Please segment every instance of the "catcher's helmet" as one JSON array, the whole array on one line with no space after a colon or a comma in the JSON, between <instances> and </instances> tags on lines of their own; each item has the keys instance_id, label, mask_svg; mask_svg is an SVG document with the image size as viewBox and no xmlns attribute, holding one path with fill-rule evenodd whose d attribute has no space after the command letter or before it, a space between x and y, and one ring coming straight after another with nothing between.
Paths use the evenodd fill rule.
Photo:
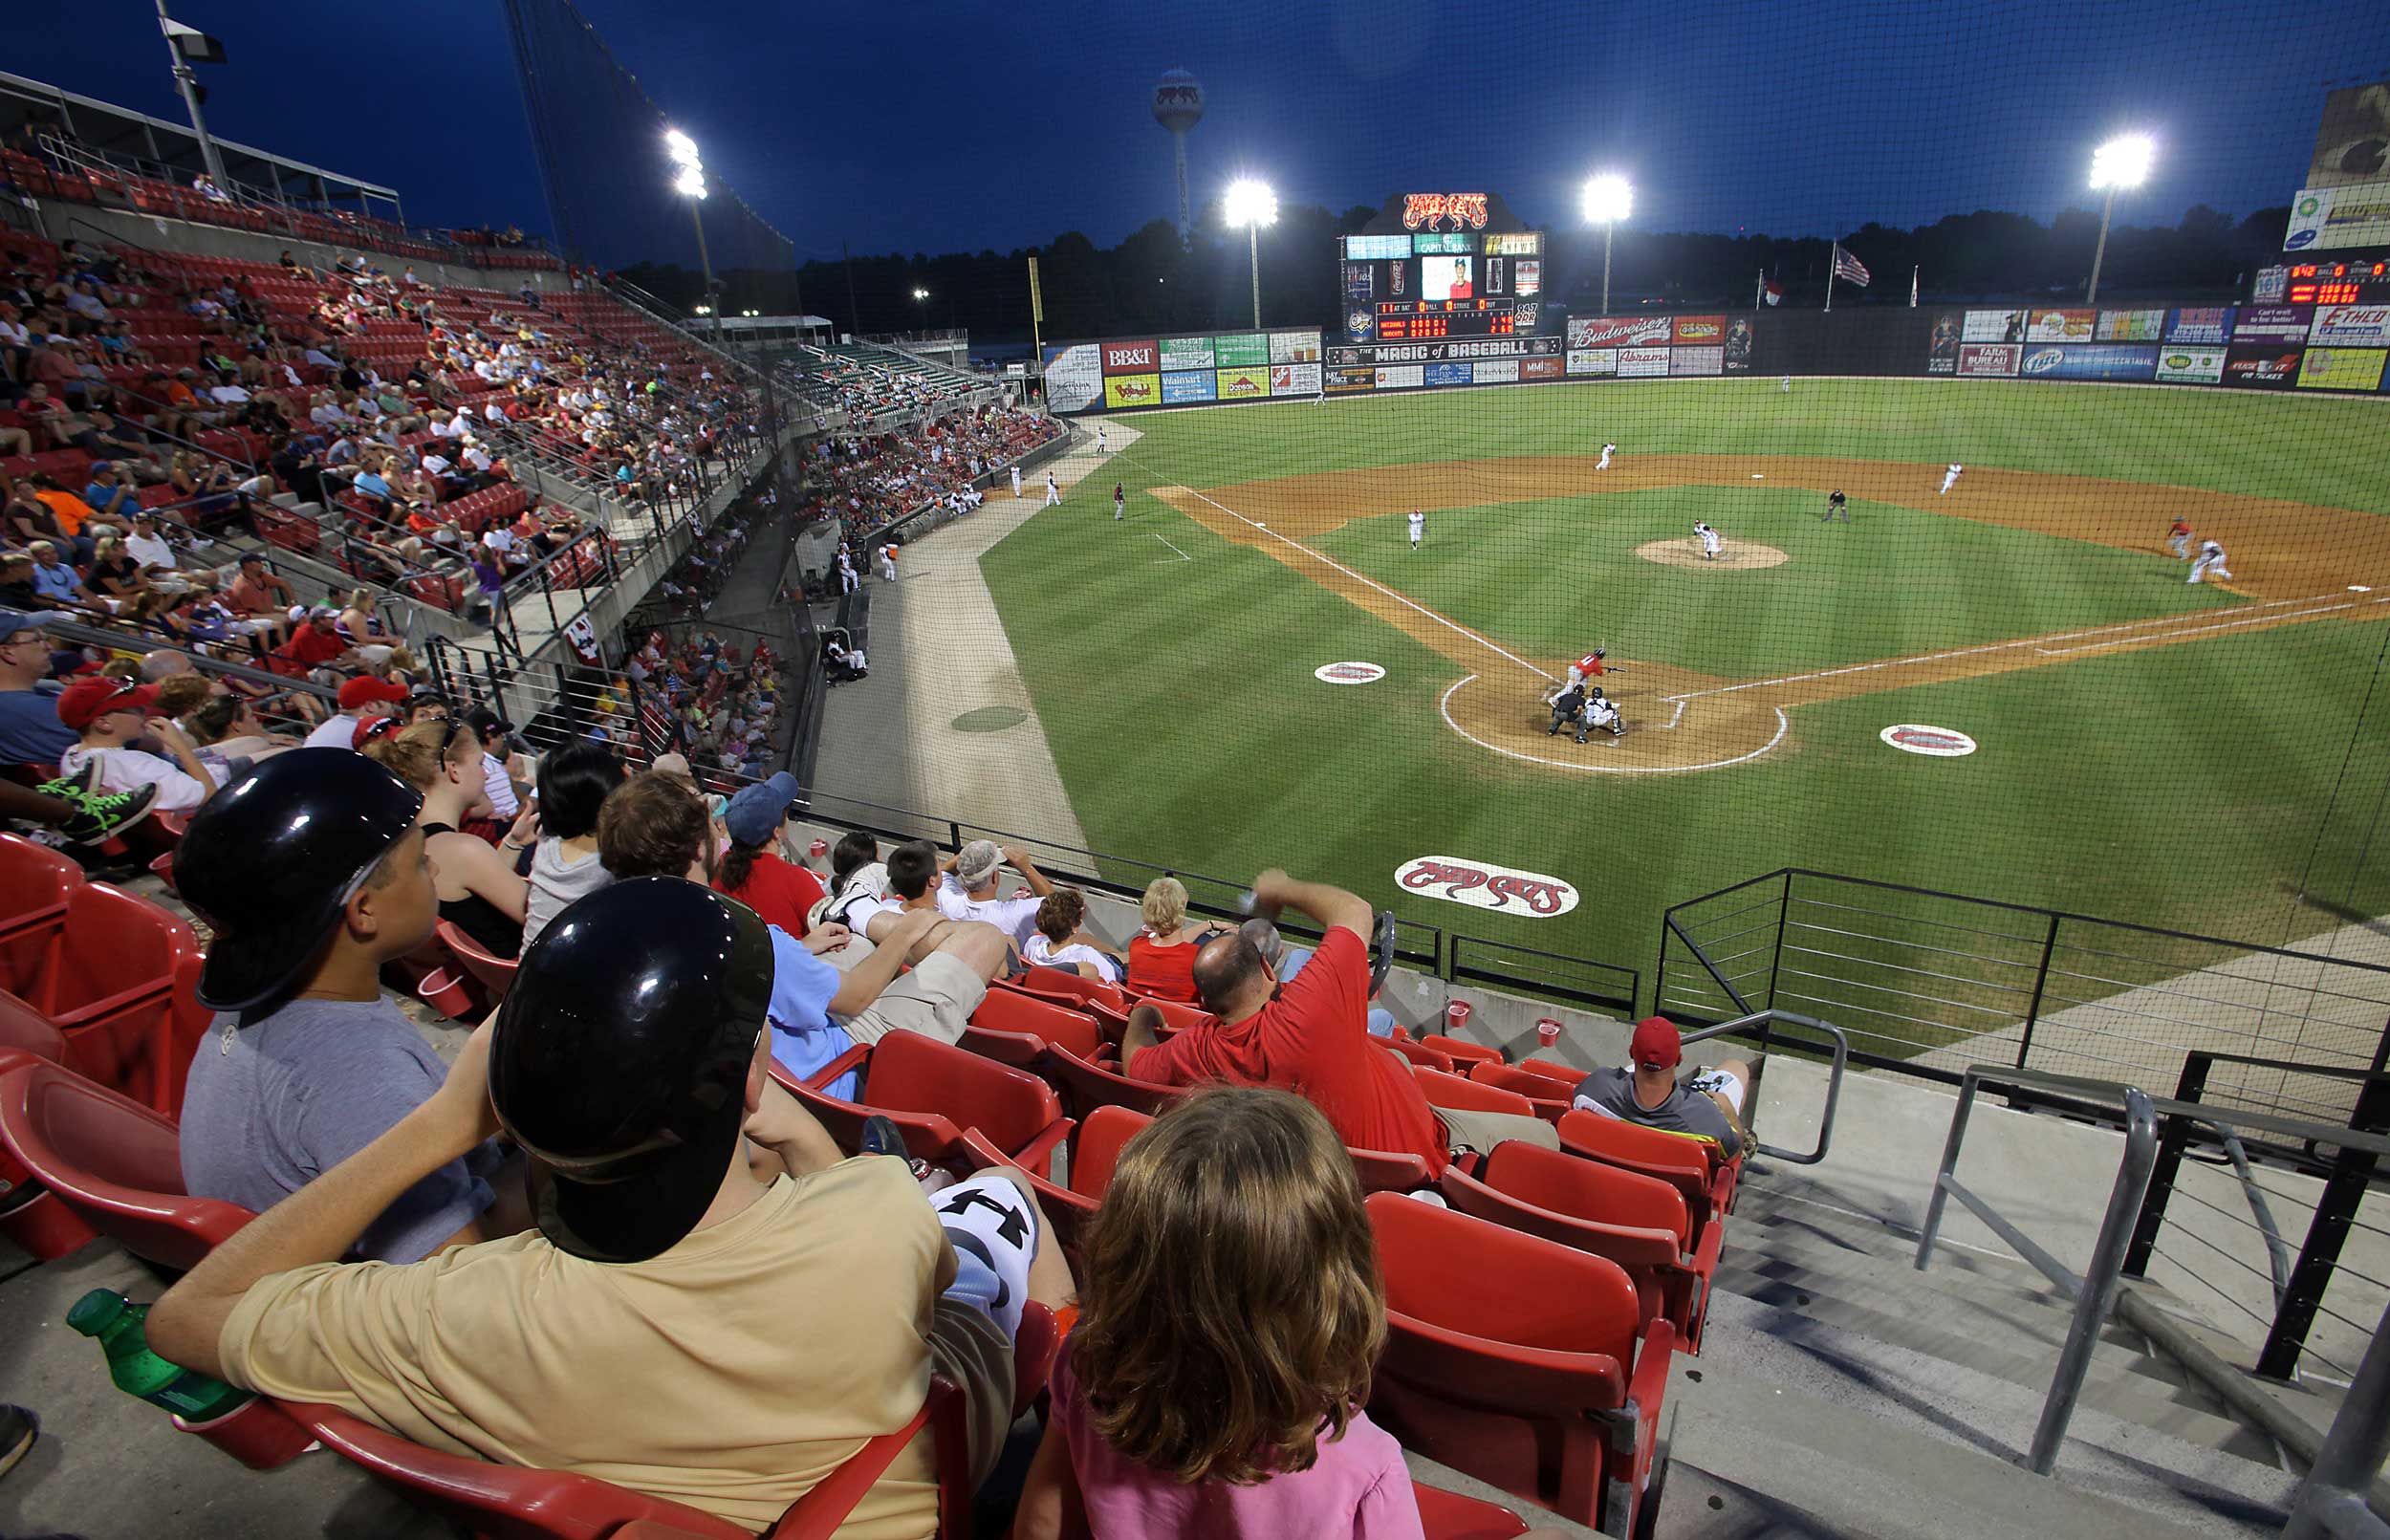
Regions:
<instances>
[{"instance_id":1,"label":"catcher's helmet","mask_svg":"<svg viewBox=\"0 0 2390 1540\"><path fill-rule=\"evenodd\" d=\"M1601 687L1597 686L1592 688L1591 693L1594 698L1602 698L1604 693Z\"/></svg>"}]
</instances>

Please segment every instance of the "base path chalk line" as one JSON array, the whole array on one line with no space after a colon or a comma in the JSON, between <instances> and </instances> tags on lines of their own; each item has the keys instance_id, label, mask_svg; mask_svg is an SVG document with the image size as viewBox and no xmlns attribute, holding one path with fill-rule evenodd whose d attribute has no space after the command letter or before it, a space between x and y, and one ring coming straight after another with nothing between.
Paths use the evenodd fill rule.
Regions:
<instances>
[{"instance_id":1,"label":"base path chalk line","mask_svg":"<svg viewBox=\"0 0 2390 1540\"><path fill-rule=\"evenodd\" d=\"M1282 533L1273 531L1195 488L1179 487L1179 490L1356 582L1386 597L1545 680L1552 681L1557 677L1468 628ZM1152 468L1123 451L1119 457L1152 472Z\"/></svg>"},{"instance_id":2,"label":"base path chalk line","mask_svg":"<svg viewBox=\"0 0 2390 1540\"><path fill-rule=\"evenodd\" d=\"M1184 561L1191 561L1191 557L1162 536L1152 531L1147 531L1151 536L1159 541L1171 551L1178 559Z\"/></svg>"},{"instance_id":3,"label":"base path chalk line","mask_svg":"<svg viewBox=\"0 0 2390 1540\"><path fill-rule=\"evenodd\" d=\"M2291 610L2278 615L2250 615L2235 619L2156 633L2148 637L2127 638L2063 648L2035 648L2043 656L2058 656L2118 646L2133 645L2151 640L2174 640L2204 633L2357 609L2364 605L2390 602L2390 597L2362 600L2351 600L2314 608Z\"/></svg>"},{"instance_id":4,"label":"base path chalk line","mask_svg":"<svg viewBox=\"0 0 2390 1540\"><path fill-rule=\"evenodd\" d=\"M2150 618L2113 625L1876 662L1760 681L1748 682L1661 698L1665 702L1682 703L1708 696L1816 681L1877 670L1924 664L2023 648L2050 656L2091 648L2052 649L2042 644L2155 627L2166 627L2195 617L2179 615ZM2294 618L2307 615L2357 607L2354 601L2317 609L2301 609L2287 615L2248 615L2224 624L2241 625ZM2100 648L2169 640L2194 631L2162 629L2095 644ZM2329 595L2307 598L2262 601L2249 608L2270 611L2290 605L2313 605ZM2198 630L2222 629L2218 626L2202 626Z\"/></svg>"},{"instance_id":5,"label":"base path chalk line","mask_svg":"<svg viewBox=\"0 0 2390 1540\"><path fill-rule=\"evenodd\" d=\"M1439 711L1452 731L1478 747L1522 762L1575 771L1616 774L1676 773L1724 768L1756 759L1775 748L1789 732L1789 719L1782 707L1772 707L1777 723L1775 732L1762 748L1727 758L1696 764L1645 766L1584 763L1570 759L1555 759L1507 748L1469 732L1454 717L1450 705L1453 695L1479 677L1473 673L1450 685L1440 699Z\"/></svg>"}]
</instances>

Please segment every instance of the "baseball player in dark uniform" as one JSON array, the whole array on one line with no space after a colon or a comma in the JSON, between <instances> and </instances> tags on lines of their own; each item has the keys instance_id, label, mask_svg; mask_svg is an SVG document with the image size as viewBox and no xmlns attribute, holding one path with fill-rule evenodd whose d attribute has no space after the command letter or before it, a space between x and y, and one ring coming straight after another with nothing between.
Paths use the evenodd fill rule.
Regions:
<instances>
[{"instance_id":1,"label":"baseball player in dark uniform","mask_svg":"<svg viewBox=\"0 0 2390 1540\"><path fill-rule=\"evenodd\" d=\"M1847 524L1850 520L1847 510L1847 499L1843 491L1837 488L1830 491L1822 522L1832 522L1838 518Z\"/></svg>"}]
</instances>

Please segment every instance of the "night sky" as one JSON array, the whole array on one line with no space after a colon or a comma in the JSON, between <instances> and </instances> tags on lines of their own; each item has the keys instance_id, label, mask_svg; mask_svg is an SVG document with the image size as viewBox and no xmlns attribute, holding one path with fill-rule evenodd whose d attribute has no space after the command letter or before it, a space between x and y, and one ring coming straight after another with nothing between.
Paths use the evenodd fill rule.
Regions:
<instances>
[{"instance_id":1,"label":"night sky","mask_svg":"<svg viewBox=\"0 0 2390 1540\"><path fill-rule=\"evenodd\" d=\"M905 7L588 0L581 10L658 103L704 144L708 164L807 254L1022 247L1076 228L1104 245L1174 209L1167 136L1149 119L1147 95L1161 71L1184 66L1204 81L1209 113L1189 142L1197 205L1242 168L1264 174L1285 199L1346 207L1402 190L1495 190L1540 225L1574 220L1575 189L1594 168L1622 168L1640 189L1633 222L1645 228L1828 235L1871 220L1905 226L1984 206L2049 215L2078 203L2091 146L2127 127L2158 136L2159 170L2118 218L2169 225L2198 202L2239 215L2289 201L2304 171L2325 86L2390 77L2390 6L2348 4L1843 0L1792 4L1689 0L1501 4L1471 0L1096 4L921 0ZM397 187L416 222L547 225L499 0L415 0L380 6L178 0L176 17L223 37L234 62L202 72L219 135ZM70 26L14 18L3 32L7 70L168 119L183 117L148 0L77 0Z\"/></svg>"}]
</instances>

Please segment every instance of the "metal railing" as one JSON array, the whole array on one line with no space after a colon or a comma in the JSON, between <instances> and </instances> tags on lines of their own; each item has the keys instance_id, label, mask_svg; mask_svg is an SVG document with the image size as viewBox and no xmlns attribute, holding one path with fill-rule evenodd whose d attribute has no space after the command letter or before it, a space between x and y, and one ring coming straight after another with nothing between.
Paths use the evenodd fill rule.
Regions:
<instances>
[{"instance_id":1,"label":"metal railing","mask_svg":"<svg viewBox=\"0 0 2390 1540\"><path fill-rule=\"evenodd\" d=\"M1758 1155L1794 1164L1813 1165L1821 1163L1829 1152L1847 1069L1849 1052L1847 1034L1833 1024L1795 1013L1763 1010L1684 1034L1681 1041L1687 1045L1726 1036L1749 1037L1766 1048L1775 1042L1777 1023L1823 1037L1829 1053L1829 1074L1815 1146L1805 1153L1758 1141L1754 1126L1752 1149ZM1755 1082L1747 1092L1747 1102L1754 1124L1758 1106L1758 1086ZM1753 1068L1755 1080L1765 1076L1766 1058ZM1806 1047L1794 1038L1791 1046Z\"/></svg>"},{"instance_id":2,"label":"metal railing","mask_svg":"<svg viewBox=\"0 0 2390 1540\"><path fill-rule=\"evenodd\" d=\"M2368 1492L2390 1454L2390 1311L2384 1311L2346 1397L2293 1499L2291 1516L2282 1532L2284 1540L2319 1540L2328 1535L2347 1540L2386 1540L2390 1527L2372 1510Z\"/></svg>"},{"instance_id":3,"label":"metal railing","mask_svg":"<svg viewBox=\"0 0 2390 1540\"><path fill-rule=\"evenodd\" d=\"M1787 867L1672 906L1664 914L1655 977L1655 1007L1688 1021L1771 1005L1830 1015L1852 1034L1856 1062L1953 1085L1975 1060L2004 1059L2018 1067L2170 1084L2193 1050L2247 1054L2248 1064L2218 1074L2209 1098L2336 1121L2349 1111L2344 1089L2322 1079L2289 1079L2264 1066L2286 1057L2361 1070L2390 1061L2390 966L1910 885Z\"/></svg>"},{"instance_id":4,"label":"metal railing","mask_svg":"<svg viewBox=\"0 0 2390 1540\"><path fill-rule=\"evenodd\" d=\"M2080 1394L2097 1334L2114 1308L2130 1232L2157 1158L2156 1119L2150 1097L2139 1089L2118 1083L1978 1064L1966 1070L1923 1226L1914 1267L1923 1272L1929 1266L1947 1199L1954 1197L2076 1304L2032 1441L2027 1463L2036 1474L2050 1475ZM2088 1267L2079 1276L1999 1213L1996 1207L1960 1182L1954 1173L1978 1092L1985 1083L2028 1086L2121 1098L2126 1128L2125 1148Z\"/></svg>"}]
</instances>

